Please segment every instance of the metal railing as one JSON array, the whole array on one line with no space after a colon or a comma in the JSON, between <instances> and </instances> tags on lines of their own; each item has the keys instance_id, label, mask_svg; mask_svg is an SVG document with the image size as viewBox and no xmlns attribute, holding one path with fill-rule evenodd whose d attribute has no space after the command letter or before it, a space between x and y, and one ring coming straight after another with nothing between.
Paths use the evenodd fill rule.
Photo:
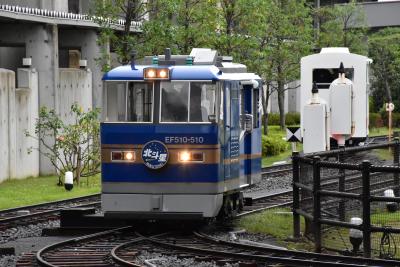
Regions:
<instances>
[{"instance_id":1,"label":"metal railing","mask_svg":"<svg viewBox=\"0 0 400 267\"><path fill-rule=\"evenodd\" d=\"M87 14L78 14L66 12L51 10L41 9L37 8L25 7L10 5L6 5L2 4L0 7L0 11L5 11L14 13L18 13L26 15L37 16L47 18L51 18L69 20L83 21L97 23L95 22L101 20L113 25L120 26L125 26L126 22L125 20L121 19L112 20L108 18L95 17ZM142 22L132 21L131 24L131 28L138 29L142 26Z\"/></svg>"},{"instance_id":2,"label":"metal railing","mask_svg":"<svg viewBox=\"0 0 400 267\"><path fill-rule=\"evenodd\" d=\"M387 227L374 225L371 221L371 216L375 213L371 211L372 202L400 203L399 159L400 145L398 138L395 141L382 144L333 150L324 152L301 155L297 152L293 152L293 230L295 238L299 238L301 233L301 215L310 224L310 233L314 240L315 252L321 253L322 247L322 228L333 227L362 230L363 257L371 257L371 234L378 232L393 234L400 234L400 227ZM364 160L360 163L344 163L349 153L368 151L383 148L391 148L393 155L393 166L387 166L373 165L369 160ZM352 208L347 205L350 201L355 201L361 205L355 205L352 209L362 213L362 224L356 225L346 221L346 217ZM335 176L335 182L326 182L324 170L337 170L338 175ZM387 188L393 189L395 197L376 195ZM347 179L345 171L353 171L362 175ZM377 181L371 182L372 177L382 173L388 180L378 178ZM371 186L381 187L389 181L390 185L371 192ZM333 205L338 212L333 214L326 210ZM345 185L351 180L351 184L360 183L359 187L350 187ZM306 166L310 171L306 175L301 166ZM323 213L331 214L333 218L324 218ZM338 199L329 201L321 200L328 197ZM331 157L335 157L336 161L329 161Z\"/></svg>"}]
</instances>

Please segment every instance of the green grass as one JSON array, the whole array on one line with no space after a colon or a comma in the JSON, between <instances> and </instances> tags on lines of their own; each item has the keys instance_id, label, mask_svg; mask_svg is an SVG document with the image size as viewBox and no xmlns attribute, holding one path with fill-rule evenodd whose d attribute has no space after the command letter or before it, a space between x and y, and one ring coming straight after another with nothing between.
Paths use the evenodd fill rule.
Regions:
<instances>
[{"instance_id":1,"label":"green grass","mask_svg":"<svg viewBox=\"0 0 400 267\"><path fill-rule=\"evenodd\" d=\"M370 128L369 131L369 135L370 137L382 135L388 135L389 130L388 129L387 127L383 127L379 128ZM397 132L400 131L400 128L393 128L393 132Z\"/></svg>"},{"instance_id":2,"label":"green grass","mask_svg":"<svg viewBox=\"0 0 400 267\"><path fill-rule=\"evenodd\" d=\"M245 229L248 233L265 234L274 237L279 244L290 249L313 251L314 247L313 243L309 239L303 238L294 242L290 238L293 234L292 215L289 208L277 208L242 218L236 222L236 226ZM349 240L349 228L329 227L322 234L322 238L323 246L327 248L339 250L351 250L352 246ZM377 210L371 217L371 223L377 226L384 226L396 228L400 228L400 213L398 212L392 213L388 212L385 210ZM373 232L371 235L371 243L374 250L374 256L380 256L376 254L379 249L382 236L382 232ZM400 235L394 234L393 237L396 243L400 244ZM304 218L301 216L301 232L304 232ZM396 258L400 258L400 250L397 249Z\"/></svg>"},{"instance_id":3,"label":"green grass","mask_svg":"<svg viewBox=\"0 0 400 267\"><path fill-rule=\"evenodd\" d=\"M281 161L286 161L290 160L291 154L292 154L291 149L280 154L275 156L271 156L263 157L262 160L262 166L264 167L271 166L274 162Z\"/></svg>"},{"instance_id":4,"label":"green grass","mask_svg":"<svg viewBox=\"0 0 400 267\"><path fill-rule=\"evenodd\" d=\"M86 184L86 178L81 178L81 186L74 185L74 188L70 191L66 191L63 186L57 186L58 178L54 176L31 178L20 180L8 180L0 184L0 209L4 209L52 201L59 200L81 196L92 194L100 192L100 176L89 177L89 185Z\"/></svg>"},{"instance_id":5,"label":"green grass","mask_svg":"<svg viewBox=\"0 0 400 267\"><path fill-rule=\"evenodd\" d=\"M244 229L250 233L265 234L276 238L277 242L282 245L292 249L312 249L312 244L304 239L294 242L290 241L288 238L293 235L293 225L292 214L289 208L277 208L269 210L256 214L248 216L242 218L236 222L236 226ZM304 232L304 220L301 216L301 231Z\"/></svg>"},{"instance_id":6,"label":"green grass","mask_svg":"<svg viewBox=\"0 0 400 267\"><path fill-rule=\"evenodd\" d=\"M343 228L332 227L322 235L323 237L323 243L325 247L342 250L353 247L349 241L349 229ZM381 210L371 215L371 223L376 226L398 228L400 228L400 216L399 212L392 213L385 210ZM380 246L382 236L382 232L372 232L371 235L371 244L373 251L374 256L378 257L379 246ZM400 236L397 234L393 234L392 236L398 245L400 241ZM400 259L400 250L397 249L397 253L395 254L395 258Z\"/></svg>"},{"instance_id":7,"label":"green grass","mask_svg":"<svg viewBox=\"0 0 400 267\"><path fill-rule=\"evenodd\" d=\"M372 151L373 154L377 156L380 160L393 160L393 151L391 149L387 148L383 149L376 149Z\"/></svg>"},{"instance_id":8,"label":"green grass","mask_svg":"<svg viewBox=\"0 0 400 267\"><path fill-rule=\"evenodd\" d=\"M282 209L274 209L268 210L264 212L252 215L241 218L238 222L238 226L244 228L249 232L254 233L262 233L266 234L282 239L286 238L291 235L292 231L292 215L289 209L280 208Z\"/></svg>"}]
</instances>

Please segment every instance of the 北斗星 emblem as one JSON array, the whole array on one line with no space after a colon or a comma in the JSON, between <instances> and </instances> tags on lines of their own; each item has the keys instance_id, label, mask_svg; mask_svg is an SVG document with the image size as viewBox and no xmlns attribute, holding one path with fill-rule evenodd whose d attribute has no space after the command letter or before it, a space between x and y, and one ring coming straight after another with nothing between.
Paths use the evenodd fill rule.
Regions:
<instances>
[{"instance_id":1,"label":"\u5317\u6597\u661f emblem","mask_svg":"<svg viewBox=\"0 0 400 267\"><path fill-rule=\"evenodd\" d=\"M159 141L150 141L144 145L141 155L145 165L149 168L152 169L159 169L161 168L167 163L169 155L167 147L161 142Z\"/></svg>"}]
</instances>

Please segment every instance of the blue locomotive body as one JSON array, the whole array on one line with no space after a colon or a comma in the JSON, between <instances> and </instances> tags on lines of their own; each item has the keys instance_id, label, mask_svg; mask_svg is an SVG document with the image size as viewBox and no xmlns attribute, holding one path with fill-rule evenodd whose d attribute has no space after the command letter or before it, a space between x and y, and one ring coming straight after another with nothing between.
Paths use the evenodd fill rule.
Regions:
<instances>
[{"instance_id":1,"label":"blue locomotive body","mask_svg":"<svg viewBox=\"0 0 400 267\"><path fill-rule=\"evenodd\" d=\"M212 218L219 214L227 215L240 209L243 201L241 191L245 187L261 179L261 132L260 97L262 88L260 76L244 71L245 66L223 61L217 64L213 61L208 64L196 65L196 60L190 65L180 65L173 61L174 57L170 60L159 60L158 64L117 67L104 75L105 84L103 112L103 120L101 126L102 174L102 208L105 216L121 218L148 219L181 219Z\"/></svg>"}]
</instances>

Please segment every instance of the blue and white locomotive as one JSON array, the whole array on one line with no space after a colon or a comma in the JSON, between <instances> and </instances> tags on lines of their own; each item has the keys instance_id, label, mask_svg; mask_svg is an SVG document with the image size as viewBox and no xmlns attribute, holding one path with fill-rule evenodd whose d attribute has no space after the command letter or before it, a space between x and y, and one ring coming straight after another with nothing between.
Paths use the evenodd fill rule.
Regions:
<instances>
[{"instance_id":1,"label":"blue and white locomotive","mask_svg":"<svg viewBox=\"0 0 400 267\"><path fill-rule=\"evenodd\" d=\"M252 73L247 73L245 65L233 63L230 57L218 57L216 51L209 49L193 49L190 56L171 56L167 48L165 55L145 58L143 65L128 65L115 68L104 75L103 118L101 126L102 176L102 209L106 217L141 219L198 219L229 215L242 207L243 201L241 189L261 179L261 131L260 98L262 87L260 77Z\"/></svg>"}]
</instances>

